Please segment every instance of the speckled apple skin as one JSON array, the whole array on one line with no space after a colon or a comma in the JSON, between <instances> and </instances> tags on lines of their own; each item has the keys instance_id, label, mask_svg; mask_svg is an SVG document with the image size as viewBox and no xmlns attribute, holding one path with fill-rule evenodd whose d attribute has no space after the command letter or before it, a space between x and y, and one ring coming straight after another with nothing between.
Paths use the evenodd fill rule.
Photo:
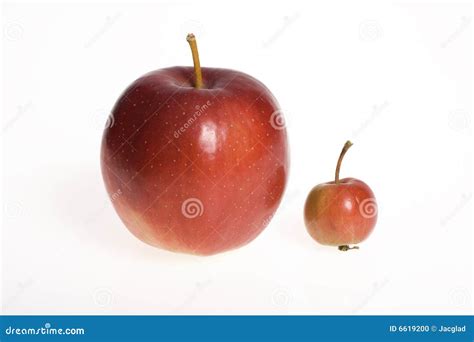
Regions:
<instances>
[{"instance_id":1,"label":"speckled apple skin","mask_svg":"<svg viewBox=\"0 0 474 342\"><path fill-rule=\"evenodd\" d=\"M344 178L336 185L334 181L320 184L314 187L310 192L306 200L304 214L306 227L312 238L321 244L335 246L356 244L361 242L367 238L373 230L377 221L377 217L378 213L376 200L374 194L368 185L362 181L354 178Z\"/></svg>"},{"instance_id":2,"label":"speckled apple skin","mask_svg":"<svg viewBox=\"0 0 474 342\"><path fill-rule=\"evenodd\" d=\"M287 136L277 101L263 84L251 76L233 70L202 68L204 87L198 90L193 87L193 67L174 67L150 72L132 83L120 97L114 107L103 135L101 154L101 166L105 185L116 211L130 232L145 243L172 251L202 255L211 255L240 247L255 239L267 225L278 207L286 184L289 166Z\"/></svg>"}]
</instances>

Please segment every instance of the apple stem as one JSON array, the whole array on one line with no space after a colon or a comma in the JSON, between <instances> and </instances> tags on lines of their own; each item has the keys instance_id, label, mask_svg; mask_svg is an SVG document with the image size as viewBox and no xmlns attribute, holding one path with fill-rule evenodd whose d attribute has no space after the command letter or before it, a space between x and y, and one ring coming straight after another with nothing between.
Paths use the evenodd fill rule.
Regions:
<instances>
[{"instance_id":1,"label":"apple stem","mask_svg":"<svg viewBox=\"0 0 474 342\"><path fill-rule=\"evenodd\" d=\"M196 39L194 35L194 34L191 33L187 35L187 40L190 46L192 53L193 62L194 66L195 78L195 88L198 89L202 88L203 84L199 56Z\"/></svg>"},{"instance_id":2,"label":"apple stem","mask_svg":"<svg viewBox=\"0 0 474 342\"><path fill-rule=\"evenodd\" d=\"M344 146L341 152L338 160L336 169L335 174L335 183L338 184L339 182L339 176L341 164L344 157L344 156L349 148L353 145L352 142L348 141L347 141Z\"/></svg>"},{"instance_id":3,"label":"apple stem","mask_svg":"<svg viewBox=\"0 0 474 342\"><path fill-rule=\"evenodd\" d=\"M359 249L359 247L357 246L350 247L349 245L342 245L337 247L339 248L338 249L341 251L346 251L354 249Z\"/></svg>"}]
</instances>

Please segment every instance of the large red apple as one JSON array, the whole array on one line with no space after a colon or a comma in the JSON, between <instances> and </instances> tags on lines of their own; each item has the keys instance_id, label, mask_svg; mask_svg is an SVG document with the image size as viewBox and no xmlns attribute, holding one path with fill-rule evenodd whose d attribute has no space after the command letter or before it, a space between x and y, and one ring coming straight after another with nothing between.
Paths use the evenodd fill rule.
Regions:
<instances>
[{"instance_id":1,"label":"large red apple","mask_svg":"<svg viewBox=\"0 0 474 342\"><path fill-rule=\"evenodd\" d=\"M335 180L330 182L320 184L314 187L310 192L306 200L304 213L306 226L308 231L312 238L321 244L328 245L339 246L339 250L346 251L350 249L357 249L358 246L350 247L349 245L360 243L367 238L374 229L377 219L377 203L373 192L367 184L355 178L349 178L339 179L339 174L342 161L345 154L352 145L351 141L347 141L344 146L339 157L335 174Z\"/></svg>"},{"instance_id":2,"label":"large red apple","mask_svg":"<svg viewBox=\"0 0 474 342\"><path fill-rule=\"evenodd\" d=\"M258 236L269 222L280 202L286 183L288 172L287 138L282 115L276 100L263 84L251 76L232 70L200 67L195 38L189 34L188 39L193 55L194 67L173 67L150 72L132 83L119 98L113 109L103 136L101 155L101 165L106 188L120 217L129 230L139 239L151 245L173 251L203 255L210 255L243 246Z\"/></svg>"}]
</instances>

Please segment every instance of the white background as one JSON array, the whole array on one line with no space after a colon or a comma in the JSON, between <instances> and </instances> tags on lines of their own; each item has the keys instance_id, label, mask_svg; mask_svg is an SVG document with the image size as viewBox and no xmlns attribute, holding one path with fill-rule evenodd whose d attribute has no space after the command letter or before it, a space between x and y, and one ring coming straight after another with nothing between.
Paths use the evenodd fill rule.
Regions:
<instances>
[{"instance_id":1,"label":"white background","mask_svg":"<svg viewBox=\"0 0 474 342\"><path fill-rule=\"evenodd\" d=\"M2 297L4 314L472 314L472 90L472 12L469 4L330 1L241 2L203 1L147 4L3 5L3 190ZM103 124L117 97L130 82L150 70L176 65L191 65L191 55L184 36L190 31L198 36L202 66L233 68L251 74L266 84L278 99L286 116L291 150L291 173L284 201L270 225L254 242L238 250L206 258L171 253L146 246L131 235L119 220L105 192L99 168L99 150ZM344 161L341 177L354 176L369 183L379 202L379 221L372 236L358 250L345 253L315 244L305 230L302 213L305 197L312 186L332 179L338 154L347 138L355 142Z\"/></svg>"}]
</instances>

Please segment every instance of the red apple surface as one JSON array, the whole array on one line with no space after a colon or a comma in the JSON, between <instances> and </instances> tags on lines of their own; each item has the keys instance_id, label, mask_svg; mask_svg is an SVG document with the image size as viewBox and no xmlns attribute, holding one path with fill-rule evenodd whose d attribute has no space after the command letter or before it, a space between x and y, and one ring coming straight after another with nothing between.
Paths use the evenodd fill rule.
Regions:
<instances>
[{"instance_id":1,"label":"red apple surface","mask_svg":"<svg viewBox=\"0 0 474 342\"><path fill-rule=\"evenodd\" d=\"M310 192L306 200L304 213L306 226L308 231L312 238L321 244L326 245L339 246L339 249L344 251L358 247L349 247L349 245L360 243L367 238L374 229L377 219L377 204L374 194L368 185L358 179L352 178L339 179L339 172L342 160L346 152L352 144L349 140L345 145L342 151L337 164L335 181L320 184L314 187Z\"/></svg>"},{"instance_id":2,"label":"red apple surface","mask_svg":"<svg viewBox=\"0 0 474 342\"><path fill-rule=\"evenodd\" d=\"M137 238L151 245L173 251L201 255L209 255L240 247L255 239L270 221L279 204L286 185L289 164L286 130L277 101L263 84L251 76L232 70L200 67L194 35L187 37L193 53L194 67L173 67L150 72L132 83L115 104L103 136L101 152L101 164L104 181L117 213L126 226Z\"/></svg>"}]
</instances>

